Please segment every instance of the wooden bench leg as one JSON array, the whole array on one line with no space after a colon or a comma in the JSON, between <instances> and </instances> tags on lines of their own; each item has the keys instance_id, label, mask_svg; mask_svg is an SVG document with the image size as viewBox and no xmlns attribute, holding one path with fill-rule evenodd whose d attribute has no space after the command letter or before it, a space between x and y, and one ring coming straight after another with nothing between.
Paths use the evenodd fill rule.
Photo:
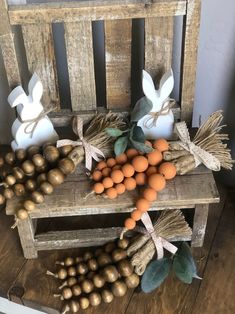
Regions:
<instances>
[{"instance_id":1,"label":"wooden bench leg","mask_svg":"<svg viewBox=\"0 0 235 314\"><path fill-rule=\"evenodd\" d=\"M19 220L17 225L20 239L22 247L24 253L24 257L27 259L31 259L39 257L38 256L37 250L35 249L34 240L34 236L35 230L32 219L30 218L28 218L24 220Z\"/></svg>"},{"instance_id":2,"label":"wooden bench leg","mask_svg":"<svg viewBox=\"0 0 235 314\"><path fill-rule=\"evenodd\" d=\"M208 216L209 204L201 204L195 206L195 211L193 225L193 230L191 244L192 247L199 247L203 246L204 238L206 229L207 221Z\"/></svg>"}]
</instances>

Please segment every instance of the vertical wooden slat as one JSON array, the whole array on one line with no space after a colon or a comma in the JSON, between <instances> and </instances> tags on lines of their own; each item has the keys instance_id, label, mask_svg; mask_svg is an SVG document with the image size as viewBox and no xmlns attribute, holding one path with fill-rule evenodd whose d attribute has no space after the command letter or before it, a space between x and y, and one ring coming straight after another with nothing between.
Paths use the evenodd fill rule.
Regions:
<instances>
[{"instance_id":1,"label":"vertical wooden slat","mask_svg":"<svg viewBox=\"0 0 235 314\"><path fill-rule=\"evenodd\" d=\"M171 68L172 58L173 32L174 17L158 17L156 18L146 18L145 21L145 70L149 72L153 78L158 83L161 77L165 72Z\"/></svg>"},{"instance_id":2,"label":"vertical wooden slat","mask_svg":"<svg viewBox=\"0 0 235 314\"><path fill-rule=\"evenodd\" d=\"M131 105L131 100L130 89L131 67L131 44L132 20L113 20L111 21L105 21L105 47L106 69L106 90L107 108L111 109L118 108L125 108Z\"/></svg>"},{"instance_id":3,"label":"vertical wooden slat","mask_svg":"<svg viewBox=\"0 0 235 314\"><path fill-rule=\"evenodd\" d=\"M72 104L72 108L74 111L96 109L96 91L95 86L94 63L93 49L92 32L92 26L91 21L80 21L73 23L65 23L65 39L67 55L68 69L69 74L70 88Z\"/></svg>"},{"instance_id":4,"label":"vertical wooden slat","mask_svg":"<svg viewBox=\"0 0 235 314\"><path fill-rule=\"evenodd\" d=\"M7 5L5 0L0 0L0 46L6 71L7 78L10 89L21 83L20 75L19 70L16 54L14 43L13 34L11 30L11 27L9 22L7 9Z\"/></svg>"},{"instance_id":5,"label":"vertical wooden slat","mask_svg":"<svg viewBox=\"0 0 235 314\"><path fill-rule=\"evenodd\" d=\"M22 31L26 53L27 60L28 64L28 68L32 75L35 71L40 78L43 84L43 92L42 103L45 109L54 108L59 109L59 98L56 65L54 50L52 30L52 24L31 24L22 26Z\"/></svg>"},{"instance_id":6,"label":"vertical wooden slat","mask_svg":"<svg viewBox=\"0 0 235 314\"><path fill-rule=\"evenodd\" d=\"M198 42L199 34L200 16L201 0L188 0L187 5L187 10L185 24L185 29L183 59L182 87L181 88L181 120L185 120L187 123L191 123L194 101L196 70L197 58Z\"/></svg>"}]
</instances>

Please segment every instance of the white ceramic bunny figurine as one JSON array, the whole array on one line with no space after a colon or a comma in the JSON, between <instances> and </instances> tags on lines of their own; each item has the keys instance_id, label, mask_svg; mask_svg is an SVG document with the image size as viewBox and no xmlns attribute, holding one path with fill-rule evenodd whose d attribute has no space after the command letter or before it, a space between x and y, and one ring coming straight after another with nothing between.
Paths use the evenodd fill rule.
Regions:
<instances>
[{"instance_id":1,"label":"white ceramic bunny figurine","mask_svg":"<svg viewBox=\"0 0 235 314\"><path fill-rule=\"evenodd\" d=\"M155 91L155 87L151 76L143 69L143 78L142 83L143 91L146 97L151 101L153 106L151 111L146 115L138 121L137 125L141 127L147 139L166 138L170 138L173 132L174 118L172 111L169 107L169 97L173 89L174 85L174 79L172 70L167 71L163 76L160 81L159 89ZM154 113L160 112L159 111L163 114L154 117ZM163 110L164 107L167 110Z\"/></svg>"},{"instance_id":2,"label":"white ceramic bunny figurine","mask_svg":"<svg viewBox=\"0 0 235 314\"><path fill-rule=\"evenodd\" d=\"M13 151L21 148L27 149L26 148L32 145L41 145L47 142L53 142L57 141L59 137L47 115L42 115L41 119L37 121L33 122L43 111L43 107L40 101L42 96L43 90L42 82L40 80L38 76L34 73L30 80L28 85L28 89L29 95L26 95L25 91L23 90L22 86L18 86L12 91L8 97L8 101L11 107L16 107L19 117L14 122L12 126L12 134L14 138L11 144Z\"/></svg>"}]
</instances>

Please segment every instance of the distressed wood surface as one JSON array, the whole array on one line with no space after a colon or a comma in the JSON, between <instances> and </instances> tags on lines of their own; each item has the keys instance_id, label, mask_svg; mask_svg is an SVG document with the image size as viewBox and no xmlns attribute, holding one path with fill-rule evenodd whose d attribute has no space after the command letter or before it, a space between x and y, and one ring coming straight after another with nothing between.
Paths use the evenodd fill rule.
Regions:
<instances>
[{"instance_id":1,"label":"distressed wood surface","mask_svg":"<svg viewBox=\"0 0 235 314\"><path fill-rule=\"evenodd\" d=\"M0 0L0 47L2 54L8 82L10 89L21 83L21 80L19 70L16 53L15 50L13 33L12 32L8 16L7 5L6 1L4 0Z\"/></svg>"},{"instance_id":2,"label":"distressed wood surface","mask_svg":"<svg viewBox=\"0 0 235 314\"><path fill-rule=\"evenodd\" d=\"M78 176L76 181L67 181L56 189L53 194L49 196L45 196L45 203L38 205L36 209L30 214L31 218L68 216L107 213L129 212L134 206L136 200L140 192L136 190L131 192L125 193L114 200L107 199L102 196L96 195L90 195L86 198L87 194L91 192L91 182L85 176L82 181L82 176ZM165 208L199 204L203 204L217 202L219 201L219 197L215 182L212 174L205 173L196 175L178 176L173 179L175 180L168 181L165 189L158 194L158 200L152 204L152 208L161 209ZM6 210L7 214L13 214L19 206L19 201L13 198L12 200L8 201Z\"/></svg>"},{"instance_id":3,"label":"distressed wood surface","mask_svg":"<svg viewBox=\"0 0 235 314\"><path fill-rule=\"evenodd\" d=\"M22 248L24 253L24 257L27 258L37 258L37 250L35 249L34 242L34 236L35 230L33 225L33 221L29 218L26 218L28 219L18 221L17 226L21 243Z\"/></svg>"},{"instance_id":4,"label":"distressed wood surface","mask_svg":"<svg viewBox=\"0 0 235 314\"><path fill-rule=\"evenodd\" d=\"M209 204L204 204L200 205L196 205L195 210L193 224L193 229L192 240L191 245L194 247L201 247L203 244L206 228L208 215L209 208Z\"/></svg>"},{"instance_id":5,"label":"distressed wood surface","mask_svg":"<svg viewBox=\"0 0 235 314\"><path fill-rule=\"evenodd\" d=\"M201 0L187 0L187 13L184 27L185 31L184 39L182 71L181 101L181 120L183 120L190 124L192 119L193 108L194 102L195 86L197 58L198 44L199 34L200 18Z\"/></svg>"},{"instance_id":6,"label":"distressed wood surface","mask_svg":"<svg viewBox=\"0 0 235 314\"><path fill-rule=\"evenodd\" d=\"M65 31L65 39L66 47L69 78L72 107L73 111L84 110L91 110L96 108L96 93L95 86L94 63L93 49L92 36L92 25L90 21L82 21L74 23L64 23Z\"/></svg>"},{"instance_id":7,"label":"distressed wood surface","mask_svg":"<svg viewBox=\"0 0 235 314\"><path fill-rule=\"evenodd\" d=\"M131 50L132 20L119 20L113 21L105 21L105 51L106 73L106 91L107 107L108 109L119 108L126 108L130 106L131 102L130 88L131 84Z\"/></svg>"},{"instance_id":8,"label":"distressed wood surface","mask_svg":"<svg viewBox=\"0 0 235 314\"><path fill-rule=\"evenodd\" d=\"M173 35L173 31L174 17L159 17L155 18L149 18L145 19L145 70L148 71L155 81L158 84L161 77L165 72L171 68L172 58Z\"/></svg>"},{"instance_id":9,"label":"distressed wood surface","mask_svg":"<svg viewBox=\"0 0 235 314\"><path fill-rule=\"evenodd\" d=\"M184 15L186 11L186 0L168 0L164 1L158 0L154 2L140 0L118 1L82 1L70 3L57 3L37 4L22 6L10 6L9 15L11 24L14 25L20 24L41 23L64 22L77 22L83 20L108 20L140 18L159 16L171 16Z\"/></svg>"},{"instance_id":10,"label":"distressed wood surface","mask_svg":"<svg viewBox=\"0 0 235 314\"><path fill-rule=\"evenodd\" d=\"M32 75L35 71L40 78L43 84L43 90L42 103L45 109L55 108L54 112L59 109L59 98L57 77L56 62L55 58L53 41L52 26L49 24L31 24L22 26L22 30L28 65L28 69Z\"/></svg>"}]
</instances>

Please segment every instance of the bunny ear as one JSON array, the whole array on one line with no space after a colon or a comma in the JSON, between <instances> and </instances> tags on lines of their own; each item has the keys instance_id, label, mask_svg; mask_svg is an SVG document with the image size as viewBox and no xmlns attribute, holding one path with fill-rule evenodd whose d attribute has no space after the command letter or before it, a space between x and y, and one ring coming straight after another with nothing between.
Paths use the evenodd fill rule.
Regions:
<instances>
[{"instance_id":1,"label":"bunny ear","mask_svg":"<svg viewBox=\"0 0 235 314\"><path fill-rule=\"evenodd\" d=\"M147 98L153 102L156 98L156 92L154 84L152 79L149 73L144 70L143 71L142 85L143 91L144 93Z\"/></svg>"},{"instance_id":2,"label":"bunny ear","mask_svg":"<svg viewBox=\"0 0 235 314\"><path fill-rule=\"evenodd\" d=\"M33 101L35 101L39 102L42 96L43 92L43 87L42 83L40 79L37 75L38 74L34 73L29 82L28 87L28 91L30 96L32 97Z\"/></svg>"},{"instance_id":3,"label":"bunny ear","mask_svg":"<svg viewBox=\"0 0 235 314\"><path fill-rule=\"evenodd\" d=\"M159 87L159 91L160 93L161 99L165 99L170 96L171 93L173 89L174 85L174 78L172 69L171 69L165 73L161 79Z\"/></svg>"},{"instance_id":4,"label":"bunny ear","mask_svg":"<svg viewBox=\"0 0 235 314\"><path fill-rule=\"evenodd\" d=\"M25 93L25 92L22 87L23 86L16 86L18 87L14 88L7 98L8 102L12 108L18 106L16 105L28 103L28 97Z\"/></svg>"}]
</instances>

